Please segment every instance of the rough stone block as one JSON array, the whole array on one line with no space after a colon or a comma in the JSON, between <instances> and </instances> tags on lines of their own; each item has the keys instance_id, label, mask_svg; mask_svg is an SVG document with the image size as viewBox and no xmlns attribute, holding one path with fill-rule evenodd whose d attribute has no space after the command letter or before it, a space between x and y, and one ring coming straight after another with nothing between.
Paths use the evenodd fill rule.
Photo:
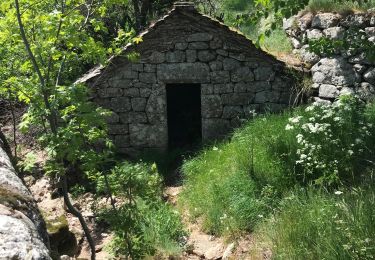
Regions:
<instances>
[{"instance_id":1,"label":"rough stone block","mask_svg":"<svg viewBox=\"0 0 375 260\"><path fill-rule=\"evenodd\" d=\"M202 122L202 136L203 140L210 140L218 138L221 138L228 134L231 129L230 122L230 121L223 119L203 119Z\"/></svg>"},{"instance_id":2,"label":"rough stone block","mask_svg":"<svg viewBox=\"0 0 375 260\"><path fill-rule=\"evenodd\" d=\"M315 28L325 29L331 27L335 26L339 23L341 16L337 14L329 13L319 13L313 18L312 23L312 27Z\"/></svg>"},{"instance_id":3,"label":"rough stone block","mask_svg":"<svg viewBox=\"0 0 375 260\"><path fill-rule=\"evenodd\" d=\"M211 82L214 83L229 83L230 81L230 75L229 71L213 71L215 72L211 72Z\"/></svg>"},{"instance_id":4,"label":"rough stone block","mask_svg":"<svg viewBox=\"0 0 375 260\"><path fill-rule=\"evenodd\" d=\"M132 64L131 66L133 71L143 72L144 69L144 65L140 63L132 63Z\"/></svg>"},{"instance_id":5,"label":"rough stone block","mask_svg":"<svg viewBox=\"0 0 375 260\"><path fill-rule=\"evenodd\" d=\"M122 148L125 147L129 147L130 145L130 137L129 135L125 135L121 134L122 135L115 135L114 143L116 147Z\"/></svg>"},{"instance_id":6,"label":"rough stone block","mask_svg":"<svg viewBox=\"0 0 375 260\"><path fill-rule=\"evenodd\" d=\"M373 67L371 68L369 68L363 75L364 80L369 83L373 85L375 85L375 68Z\"/></svg>"},{"instance_id":7,"label":"rough stone block","mask_svg":"<svg viewBox=\"0 0 375 260\"><path fill-rule=\"evenodd\" d=\"M222 48L223 45L221 40L215 37L214 39L210 41L210 48L213 49L217 49Z\"/></svg>"},{"instance_id":8,"label":"rough stone block","mask_svg":"<svg viewBox=\"0 0 375 260\"><path fill-rule=\"evenodd\" d=\"M213 61L209 63L209 64L211 71L219 71L223 70L223 63L220 61Z\"/></svg>"},{"instance_id":9,"label":"rough stone block","mask_svg":"<svg viewBox=\"0 0 375 260\"><path fill-rule=\"evenodd\" d=\"M223 64L224 70L226 70L230 71L238 68L241 67L241 63L238 61L232 58L226 58L223 60Z\"/></svg>"},{"instance_id":10,"label":"rough stone block","mask_svg":"<svg viewBox=\"0 0 375 260\"><path fill-rule=\"evenodd\" d=\"M212 94L214 93L214 89L213 85L209 84L202 84L201 87L201 95L207 95Z\"/></svg>"},{"instance_id":11,"label":"rough stone block","mask_svg":"<svg viewBox=\"0 0 375 260\"><path fill-rule=\"evenodd\" d=\"M243 117L244 114L243 109L241 106L225 106L223 112L222 118L229 119L239 117L239 118Z\"/></svg>"},{"instance_id":12,"label":"rough stone block","mask_svg":"<svg viewBox=\"0 0 375 260\"><path fill-rule=\"evenodd\" d=\"M205 62L209 62L214 60L216 57L216 52L209 50L201 50L203 51L198 51L198 57L199 61Z\"/></svg>"},{"instance_id":13,"label":"rough stone block","mask_svg":"<svg viewBox=\"0 0 375 260\"><path fill-rule=\"evenodd\" d=\"M127 97L115 97L117 98L112 98L111 101L110 105L111 109L115 112L125 112L130 111L131 107L131 103L129 98Z\"/></svg>"},{"instance_id":14,"label":"rough stone block","mask_svg":"<svg viewBox=\"0 0 375 260\"><path fill-rule=\"evenodd\" d=\"M225 94L221 95L222 103L225 105L247 105L253 103L255 95L256 94L250 93L232 93L228 94Z\"/></svg>"},{"instance_id":15,"label":"rough stone block","mask_svg":"<svg viewBox=\"0 0 375 260\"><path fill-rule=\"evenodd\" d=\"M128 88L130 89L125 89L123 93L124 96L127 97L138 97L140 96L139 89L137 88Z\"/></svg>"},{"instance_id":16,"label":"rough stone block","mask_svg":"<svg viewBox=\"0 0 375 260\"><path fill-rule=\"evenodd\" d=\"M195 50L187 50L186 53L186 59L188 63L195 62L197 59L197 51Z\"/></svg>"},{"instance_id":17,"label":"rough stone block","mask_svg":"<svg viewBox=\"0 0 375 260\"><path fill-rule=\"evenodd\" d=\"M214 92L215 94L232 93L233 91L233 84L229 83L225 83L227 84L215 84L214 87Z\"/></svg>"},{"instance_id":18,"label":"rough stone block","mask_svg":"<svg viewBox=\"0 0 375 260\"><path fill-rule=\"evenodd\" d=\"M240 81L249 82L254 81L254 75L252 71L247 67L242 67L238 68L231 73L231 81L234 82L242 82Z\"/></svg>"},{"instance_id":19,"label":"rough stone block","mask_svg":"<svg viewBox=\"0 0 375 260\"><path fill-rule=\"evenodd\" d=\"M119 118L118 114L117 114L114 112L112 112L111 115L110 114L107 118L106 116L106 122L109 124L115 124L119 122Z\"/></svg>"},{"instance_id":20,"label":"rough stone block","mask_svg":"<svg viewBox=\"0 0 375 260\"><path fill-rule=\"evenodd\" d=\"M343 39L345 31L346 30L342 27L330 27L332 28L328 28L323 31L324 35L328 38L334 40L339 40Z\"/></svg>"},{"instance_id":21,"label":"rough stone block","mask_svg":"<svg viewBox=\"0 0 375 260\"><path fill-rule=\"evenodd\" d=\"M319 39L323 37L323 33L318 29L310 29L312 30L307 30L306 32L306 36L308 40L315 40Z\"/></svg>"},{"instance_id":22,"label":"rough stone block","mask_svg":"<svg viewBox=\"0 0 375 260\"><path fill-rule=\"evenodd\" d=\"M213 36L211 34L205 33L194 33L196 34L191 34L191 35L187 37L187 42L203 42L212 40Z\"/></svg>"},{"instance_id":23,"label":"rough stone block","mask_svg":"<svg viewBox=\"0 0 375 260\"><path fill-rule=\"evenodd\" d=\"M312 76L313 74L313 83L319 83L330 84L340 86L348 86L354 84L356 80L355 75L353 72L353 67L349 64L348 64L346 60L342 58L323 58L316 64L311 68Z\"/></svg>"},{"instance_id":24,"label":"rough stone block","mask_svg":"<svg viewBox=\"0 0 375 260\"><path fill-rule=\"evenodd\" d=\"M148 120L147 116L145 112L129 112L129 116L128 117L129 123L147 123L148 121Z\"/></svg>"},{"instance_id":25,"label":"rough stone block","mask_svg":"<svg viewBox=\"0 0 375 260\"><path fill-rule=\"evenodd\" d=\"M128 124L117 124L113 125L109 125L108 128L108 133L111 135L124 135L129 133Z\"/></svg>"},{"instance_id":26,"label":"rough stone block","mask_svg":"<svg viewBox=\"0 0 375 260\"><path fill-rule=\"evenodd\" d=\"M173 83L177 82L182 83L206 83L210 81L210 70L208 65L204 63L176 63L174 64L162 64L158 65L157 70L157 74L158 80L164 82L169 83L169 82Z\"/></svg>"},{"instance_id":27,"label":"rough stone block","mask_svg":"<svg viewBox=\"0 0 375 260\"><path fill-rule=\"evenodd\" d=\"M152 83L156 83L156 74L154 73L150 73L144 72L139 74L139 78L140 82L152 84Z\"/></svg>"},{"instance_id":28,"label":"rough stone block","mask_svg":"<svg viewBox=\"0 0 375 260\"><path fill-rule=\"evenodd\" d=\"M166 55L166 61L172 63L184 62L185 60L185 52L180 50L178 50L176 51L167 52Z\"/></svg>"},{"instance_id":29,"label":"rough stone block","mask_svg":"<svg viewBox=\"0 0 375 260\"><path fill-rule=\"evenodd\" d=\"M140 97L142 97L146 98L150 96L152 91L150 88L141 88L139 89L140 93Z\"/></svg>"},{"instance_id":30,"label":"rough stone block","mask_svg":"<svg viewBox=\"0 0 375 260\"><path fill-rule=\"evenodd\" d=\"M261 66L263 67L259 67L255 69L254 70L255 80L260 81L273 81L275 76L275 72L273 71L272 67L267 67Z\"/></svg>"},{"instance_id":31,"label":"rough stone block","mask_svg":"<svg viewBox=\"0 0 375 260\"><path fill-rule=\"evenodd\" d=\"M155 125L145 124L130 124L129 126L130 138L130 142L131 146L138 147L164 147L168 144L167 137L167 126L164 124Z\"/></svg>"},{"instance_id":32,"label":"rough stone block","mask_svg":"<svg viewBox=\"0 0 375 260\"><path fill-rule=\"evenodd\" d=\"M339 91L336 86L327 84L321 84L319 88L319 97L324 98L334 98L338 97L340 92Z\"/></svg>"},{"instance_id":33,"label":"rough stone block","mask_svg":"<svg viewBox=\"0 0 375 260\"><path fill-rule=\"evenodd\" d=\"M240 82L238 83L236 83L234 87L234 92L236 93L253 92L254 92L254 88L252 83Z\"/></svg>"},{"instance_id":34,"label":"rough stone block","mask_svg":"<svg viewBox=\"0 0 375 260\"><path fill-rule=\"evenodd\" d=\"M228 56L228 51L222 49L218 49L217 51L216 49L217 54L223 56L224 57Z\"/></svg>"},{"instance_id":35,"label":"rough stone block","mask_svg":"<svg viewBox=\"0 0 375 260\"><path fill-rule=\"evenodd\" d=\"M209 45L205 42L191 42L193 43L189 43L188 48L192 50L200 50L209 49Z\"/></svg>"},{"instance_id":36,"label":"rough stone block","mask_svg":"<svg viewBox=\"0 0 375 260\"><path fill-rule=\"evenodd\" d=\"M147 61L150 63L159 64L165 62L166 58L165 55L166 54L161 52L155 51L148 57Z\"/></svg>"},{"instance_id":37,"label":"rough stone block","mask_svg":"<svg viewBox=\"0 0 375 260\"><path fill-rule=\"evenodd\" d=\"M123 70L122 73L122 77L125 79L138 79L138 73L137 71L129 70Z\"/></svg>"},{"instance_id":38,"label":"rough stone block","mask_svg":"<svg viewBox=\"0 0 375 260\"><path fill-rule=\"evenodd\" d=\"M188 43L184 42L179 42L181 43L176 43L175 45L175 49L178 50L186 50L188 46Z\"/></svg>"},{"instance_id":39,"label":"rough stone block","mask_svg":"<svg viewBox=\"0 0 375 260\"><path fill-rule=\"evenodd\" d=\"M156 72L156 65L154 64L144 64L144 72Z\"/></svg>"},{"instance_id":40,"label":"rough stone block","mask_svg":"<svg viewBox=\"0 0 375 260\"><path fill-rule=\"evenodd\" d=\"M275 102L275 103L279 101L280 96L280 92L276 91L263 91L256 93L255 99L255 103L261 104L267 102Z\"/></svg>"},{"instance_id":41,"label":"rough stone block","mask_svg":"<svg viewBox=\"0 0 375 260\"><path fill-rule=\"evenodd\" d=\"M118 88L106 88L102 89L99 89L98 91L98 95L100 98L104 98L117 97L122 95L122 89Z\"/></svg>"},{"instance_id":42,"label":"rough stone block","mask_svg":"<svg viewBox=\"0 0 375 260\"><path fill-rule=\"evenodd\" d=\"M214 118L221 117L223 109L223 108L220 96L218 95L202 95L201 100L202 98L202 109L201 107L202 112L202 116L206 118Z\"/></svg>"},{"instance_id":43,"label":"rough stone block","mask_svg":"<svg viewBox=\"0 0 375 260\"><path fill-rule=\"evenodd\" d=\"M131 101L133 111L139 112L140 111L145 111L146 104L147 102L146 98L132 98Z\"/></svg>"},{"instance_id":44,"label":"rough stone block","mask_svg":"<svg viewBox=\"0 0 375 260\"><path fill-rule=\"evenodd\" d=\"M370 101L374 100L375 94L375 86L366 82L364 82L356 89L356 93L362 100L366 101Z\"/></svg>"}]
</instances>

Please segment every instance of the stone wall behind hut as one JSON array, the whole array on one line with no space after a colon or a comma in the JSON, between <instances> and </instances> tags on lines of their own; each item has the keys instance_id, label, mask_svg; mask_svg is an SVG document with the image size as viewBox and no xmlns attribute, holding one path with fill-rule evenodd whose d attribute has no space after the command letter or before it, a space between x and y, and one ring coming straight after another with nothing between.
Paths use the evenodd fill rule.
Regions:
<instances>
[{"instance_id":1,"label":"stone wall behind hut","mask_svg":"<svg viewBox=\"0 0 375 260\"><path fill-rule=\"evenodd\" d=\"M324 37L334 40L342 40L346 31L351 30L362 32L370 43L372 43L375 49L375 12L369 12L367 13L362 13L343 15L335 13L303 13L284 21L284 28L291 40L295 52L311 69L313 83L312 88L315 101L329 103L344 94L355 94L365 100L372 99L375 94L375 63L367 58L361 51L345 50L341 50L337 49L335 55L328 57L316 55L308 50L310 40L316 40Z\"/></svg>"}]
</instances>

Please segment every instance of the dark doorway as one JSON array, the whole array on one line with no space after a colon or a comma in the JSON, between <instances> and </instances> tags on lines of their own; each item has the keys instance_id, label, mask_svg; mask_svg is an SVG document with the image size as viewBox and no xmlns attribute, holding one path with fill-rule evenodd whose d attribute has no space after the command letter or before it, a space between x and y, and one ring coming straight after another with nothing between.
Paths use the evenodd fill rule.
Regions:
<instances>
[{"instance_id":1,"label":"dark doorway","mask_svg":"<svg viewBox=\"0 0 375 260\"><path fill-rule=\"evenodd\" d=\"M167 104L168 128L169 148L172 149L181 148L188 149L193 147L201 142L201 134L202 130L201 119L201 93L200 84L168 84L166 88L167 90Z\"/></svg>"}]
</instances>

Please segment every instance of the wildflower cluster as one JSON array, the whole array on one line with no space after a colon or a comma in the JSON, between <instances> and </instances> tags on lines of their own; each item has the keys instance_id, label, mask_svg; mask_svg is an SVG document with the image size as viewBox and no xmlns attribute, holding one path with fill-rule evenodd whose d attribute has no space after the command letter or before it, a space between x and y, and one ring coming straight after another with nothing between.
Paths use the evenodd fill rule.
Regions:
<instances>
[{"instance_id":1,"label":"wildflower cluster","mask_svg":"<svg viewBox=\"0 0 375 260\"><path fill-rule=\"evenodd\" d=\"M296 152L298 160L296 160L296 167L303 178L303 182L312 182L319 184L329 185L340 182L354 176L356 171L356 167L362 163L360 161L366 149L366 140L372 135L373 125L369 122L367 122L364 111L365 106L358 100L352 97L345 97L332 105L327 105L313 104L305 109L301 115L290 118L285 130L295 133L296 143Z\"/></svg>"}]
</instances>

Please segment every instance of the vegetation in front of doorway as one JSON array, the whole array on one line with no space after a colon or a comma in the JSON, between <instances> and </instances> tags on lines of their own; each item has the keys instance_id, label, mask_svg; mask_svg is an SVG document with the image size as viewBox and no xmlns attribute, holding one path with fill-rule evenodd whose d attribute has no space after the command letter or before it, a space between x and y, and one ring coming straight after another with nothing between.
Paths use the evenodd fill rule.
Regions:
<instances>
[{"instance_id":1,"label":"vegetation in front of doorway","mask_svg":"<svg viewBox=\"0 0 375 260\"><path fill-rule=\"evenodd\" d=\"M262 230L263 238L275 247L276 258L291 259L300 253L311 250L312 254L331 246L337 249L335 255L366 256L360 254L360 243L370 253L372 249L365 242L375 240L375 233L364 227L374 220L373 212L362 207L373 207L375 194L368 185L374 182L373 178L375 155L375 104L364 105L355 99L345 97L335 106L311 106L288 111L281 115L271 115L261 116L237 131L230 140L207 148L198 156L187 161L182 168L186 178L182 201L182 205L189 209L191 216L203 218L204 227L211 233L235 237L245 231L259 229L265 223L273 222L276 227ZM318 231L328 229L329 221L344 221L343 229L332 230L326 241L320 241L321 234L307 235L303 227ZM342 242L351 233L358 244L349 245L351 253ZM329 219L316 222L317 219L333 218L337 212L337 219ZM348 193L348 197L340 197L341 193ZM321 253L313 256L325 257L325 254ZM296 215L307 216L302 219ZM346 213L345 207L351 208ZM341 239L334 240L334 235ZM345 222L352 218L353 222ZM335 224L332 228L340 226ZM298 239L293 239L298 234Z\"/></svg>"}]
</instances>

